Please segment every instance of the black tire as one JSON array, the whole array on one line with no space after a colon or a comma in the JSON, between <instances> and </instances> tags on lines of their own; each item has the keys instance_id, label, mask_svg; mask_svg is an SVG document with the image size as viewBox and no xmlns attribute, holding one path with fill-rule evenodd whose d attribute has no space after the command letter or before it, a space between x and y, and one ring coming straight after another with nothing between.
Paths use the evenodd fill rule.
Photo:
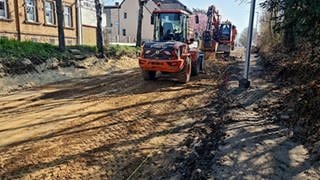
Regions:
<instances>
[{"instance_id":1,"label":"black tire","mask_svg":"<svg viewBox=\"0 0 320 180\"><path fill-rule=\"evenodd\" d=\"M187 59L185 61L184 67L181 72L180 72L178 77L179 81L179 82L184 83L186 83L190 81L192 66L191 61L189 57L187 57Z\"/></svg>"},{"instance_id":2,"label":"black tire","mask_svg":"<svg viewBox=\"0 0 320 180\"><path fill-rule=\"evenodd\" d=\"M199 74L201 70L201 61L200 57L199 57L196 62L194 66L192 66L192 70L191 74L192 76L196 76L199 75Z\"/></svg>"},{"instance_id":3,"label":"black tire","mask_svg":"<svg viewBox=\"0 0 320 180\"><path fill-rule=\"evenodd\" d=\"M205 73L206 68L205 61L205 57L206 56L202 55L198 58L200 58L200 71L201 73Z\"/></svg>"},{"instance_id":4,"label":"black tire","mask_svg":"<svg viewBox=\"0 0 320 180\"><path fill-rule=\"evenodd\" d=\"M156 71L142 71L142 73L144 80L148 81L152 80L156 80Z\"/></svg>"},{"instance_id":5,"label":"black tire","mask_svg":"<svg viewBox=\"0 0 320 180\"><path fill-rule=\"evenodd\" d=\"M225 52L224 54L224 58L229 58L231 53L229 52Z\"/></svg>"}]
</instances>

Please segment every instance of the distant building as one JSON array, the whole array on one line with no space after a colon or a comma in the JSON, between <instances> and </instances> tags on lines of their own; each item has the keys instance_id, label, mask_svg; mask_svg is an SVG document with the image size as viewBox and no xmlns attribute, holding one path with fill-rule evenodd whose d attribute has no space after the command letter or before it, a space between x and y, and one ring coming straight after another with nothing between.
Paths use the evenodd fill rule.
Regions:
<instances>
[{"instance_id":1,"label":"distant building","mask_svg":"<svg viewBox=\"0 0 320 180\"><path fill-rule=\"evenodd\" d=\"M114 5L104 7L104 11L106 15L107 19L107 24L106 28L107 34L107 38L109 42L130 43L135 43L136 41L137 26L138 22L139 4L139 0L124 0L119 4L118 2ZM143 12L144 12L143 16L142 31L142 41L153 40L153 25L151 25L151 17L154 10L161 9L179 9L187 11L191 14L191 11L187 9L187 7L177 0L150 0L145 4Z\"/></svg>"}]
</instances>

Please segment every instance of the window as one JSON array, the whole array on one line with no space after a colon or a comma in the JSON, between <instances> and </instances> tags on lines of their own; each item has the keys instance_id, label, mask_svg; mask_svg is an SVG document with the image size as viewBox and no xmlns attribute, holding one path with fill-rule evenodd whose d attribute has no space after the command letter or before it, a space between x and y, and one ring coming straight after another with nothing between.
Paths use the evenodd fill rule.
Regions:
<instances>
[{"instance_id":1,"label":"window","mask_svg":"<svg viewBox=\"0 0 320 180\"><path fill-rule=\"evenodd\" d=\"M37 20L37 15L36 4L35 0L25 0L25 5L26 17L27 21L34 22L38 21Z\"/></svg>"},{"instance_id":2,"label":"window","mask_svg":"<svg viewBox=\"0 0 320 180\"><path fill-rule=\"evenodd\" d=\"M7 19L8 18L7 11L7 4L6 0L0 0L0 18Z\"/></svg>"},{"instance_id":3,"label":"window","mask_svg":"<svg viewBox=\"0 0 320 180\"><path fill-rule=\"evenodd\" d=\"M127 19L127 13L125 11L124 15L124 19Z\"/></svg>"},{"instance_id":4,"label":"window","mask_svg":"<svg viewBox=\"0 0 320 180\"><path fill-rule=\"evenodd\" d=\"M44 6L45 12L45 20L46 24L55 24L54 13L54 3L50 1L45 1L44 5L45 7Z\"/></svg>"},{"instance_id":5,"label":"window","mask_svg":"<svg viewBox=\"0 0 320 180\"><path fill-rule=\"evenodd\" d=\"M37 42L38 41L37 38L33 37L31 39L32 42Z\"/></svg>"},{"instance_id":6,"label":"window","mask_svg":"<svg viewBox=\"0 0 320 180\"><path fill-rule=\"evenodd\" d=\"M55 43L55 39L49 39L49 43L54 45Z\"/></svg>"},{"instance_id":7,"label":"window","mask_svg":"<svg viewBox=\"0 0 320 180\"><path fill-rule=\"evenodd\" d=\"M123 29L122 32L123 36L126 36L126 29Z\"/></svg>"},{"instance_id":8,"label":"window","mask_svg":"<svg viewBox=\"0 0 320 180\"><path fill-rule=\"evenodd\" d=\"M64 23L65 27L72 27L72 23L71 12L71 7L69 6L64 6Z\"/></svg>"}]
</instances>

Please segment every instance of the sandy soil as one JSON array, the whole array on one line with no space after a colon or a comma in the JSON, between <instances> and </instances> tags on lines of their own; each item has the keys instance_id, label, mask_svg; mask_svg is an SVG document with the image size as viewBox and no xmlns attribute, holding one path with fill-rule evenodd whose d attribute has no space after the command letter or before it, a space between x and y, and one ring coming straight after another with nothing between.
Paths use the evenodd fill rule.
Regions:
<instances>
[{"instance_id":1,"label":"sandy soil","mask_svg":"<svg viewBox=\"0 0 320 180\"><path fill-rule=\"evenodd\" d=\"M24 89L43 85L54 82L72 79L79 78L101 75L105 75L111 73L115 71L124 70L130 69L138 67L137 62L133 59L125 57L118 59L98 59L95 57L89 57L84 60L80 61L70 60L66 62L73 64L66 67L59 67L62 63L55 59L54 61L49 60L45 63L37 65L25 70L29 73L21 74L6 74L6 76L0 76L0 95L9 93L20 89ZM18 68L25 68L23 67L17 67L17 70L21 70ZM2 71L0 63L0 73ZM13 68L11 71L15 71Z\"/></svg>"},{"instance_id":2,"label":"sandy soil","mask_svg":"<svg viewBox=\"0 0 320 180\"><path fill-rule=\"evenodd\" d=\"M254 62L252 72L253 86L248 90L237 89L237 81L242 71L243 62L208 61L207 73L193 78L189 84L182 84L162 78L155 82L143 82L136 60L123 59L98 67L89 67L83 71L85 76L71 77L67 80L32 88L13 92L0 97L0 179L211 179L319 179L320 170L318 165L301 142L295 140L291 131L275 122L274 116L270 110L270 106L276 106L279 100L276 87L261 67ZM221 85L225 81L227 89Z\"/></svg>"},{"instance_id":3,"label":"sandy soil","mask_svg":"<svg viewBox=\"0 0 320 180\"><path fill-rule=\"evenodd\" d=\"M219 66L210 66L207 74L192 78L191 83L183 84L161 79L155 82L147 82L143 81L136 61L127 60L114 63L110 68L113 72L109 74L84 78L73 78L73 79L16 92L0 97L0 179L77 179L81 178L108 179L125 179L129 177L150 178L157 172L157 168L151 169L145 166L139 168L139 172L134 173L141 163L146 161L151 162L153 157L164 154L171 149L177 148L188 134L188 130L199 121L207 117L207 107L216 96L217 88L217 81L223 69L223 63ZM155 167L166 167L166 162L159 161ZM126 67L125 71L120 67Z\"/></svg>"}]
</instances>

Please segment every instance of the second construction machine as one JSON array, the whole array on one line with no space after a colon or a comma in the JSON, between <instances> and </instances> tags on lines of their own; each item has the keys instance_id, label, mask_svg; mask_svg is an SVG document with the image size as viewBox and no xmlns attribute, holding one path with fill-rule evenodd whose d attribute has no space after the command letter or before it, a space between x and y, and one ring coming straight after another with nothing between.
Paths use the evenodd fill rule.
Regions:
<instances>
[{"instance_id":1,"label":"second construction machine","mask_svg":"<svg viewBox=\"0 0 320 180\"><path fill-rule=\"evenodd\" d=\"M193 41L193 39L188 39L188 13L182 10L171 9L173 10L154 10L152 17L152 23L154 26L154 40L150 42L147 42L143 45L139 59L139 65L142 71L143 78L146 80L156 80L158 73L167 74L173 77L179 81L185 83L189 81L192 74L197 75L204 67L204 56L202 52L196 48L190 48L189 46Z\"/></svg>"},{"instance_id":2,"label":"second construction machine","mask_svg":"<svg viewBox=\"0 0 320 180\"><path fill-rule=\"evenodd\" d=\"M228 21L222 22L221 21L220 15L218 11L214 5L213 5L208 8L207 15L207 22L206 29L203 33L202 38L202 47L201 49L205 52L206 56L206 57L211 56L212 52L214 54L223 54L227 58L230 54L231 50L235 49L234 48L234 44L237 33L236 26L232 25L232 23Z\"/></svg>"}]
</instances>

